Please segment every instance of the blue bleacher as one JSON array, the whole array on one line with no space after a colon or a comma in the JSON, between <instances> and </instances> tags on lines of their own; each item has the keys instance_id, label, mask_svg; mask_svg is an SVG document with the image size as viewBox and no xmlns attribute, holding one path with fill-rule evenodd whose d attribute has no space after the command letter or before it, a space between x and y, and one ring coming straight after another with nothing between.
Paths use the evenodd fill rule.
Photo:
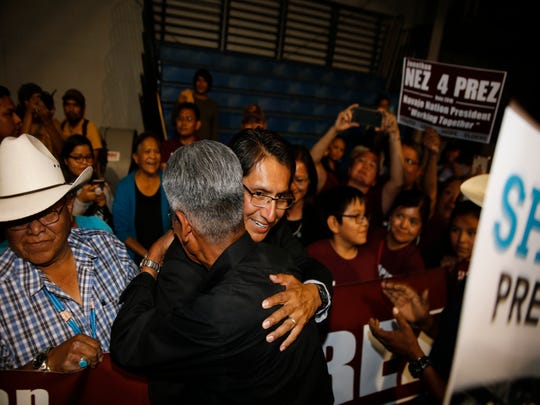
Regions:
<instances>
[{"instance_id":1,"label":"blue bleacher","mask_svg":"<svg viewBox=\"0 0 540 405\"><path fill-rule=\"evenodd\" d=\"M160 92L168 135L173 137L175 132L171 122L171 111L179 92L186 88L192 88L193 73L200 68L207 68L213 76L213 87L209 95L220 105L219 124L219 132L220 140L225 143L239 130L243 110L248 104L258 103L264 111L269 128L280 133L290 141L311 147L334 121L337 113L347 106L354 102L369 106L374 105L378 95L385 92L383 79L359 73L300 63L242 54L219 52L215 50L186 47L176 44L161 43L160 50L161 87Z\"/></svg>"}]
</instances>

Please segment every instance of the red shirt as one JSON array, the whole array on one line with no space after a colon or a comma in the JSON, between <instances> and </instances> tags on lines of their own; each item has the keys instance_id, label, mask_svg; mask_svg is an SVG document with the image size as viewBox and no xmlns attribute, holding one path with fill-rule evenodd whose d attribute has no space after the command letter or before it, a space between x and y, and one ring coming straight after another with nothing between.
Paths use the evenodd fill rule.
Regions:
<instances>
[{"instance_id":1,"label":"red shirt","mask_svg":"<svg viewBox=\"0 0 540 405\"><path fill-rule=\"evenodd\" d=\"M317 260L329 269L332 273L335 285L372 280L378 278L377 268L375 258L369 251L359 249L357 256L349 260L343 258L337 254L331 245L329 239L324 239L310 244L307 248L308 254Z\"/></svg>"}]
</instances>

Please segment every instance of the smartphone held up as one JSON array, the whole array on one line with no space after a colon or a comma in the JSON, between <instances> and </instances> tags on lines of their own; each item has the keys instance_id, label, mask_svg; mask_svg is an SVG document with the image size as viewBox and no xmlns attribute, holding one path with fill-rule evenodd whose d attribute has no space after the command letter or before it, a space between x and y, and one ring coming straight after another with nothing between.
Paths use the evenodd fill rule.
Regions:
<instances>
[{"instance_id":1,"label":"smartphone held up","mask_svg":"<svg viewBox=\"0 0 540 405\"><path fill-rule=\"evenodd\" d=\"M383 113L375 109L368 108L362 107L355 107L352 111L352 121L366 127L378 128L382 127Z\"/></svg>"}]
</instances>

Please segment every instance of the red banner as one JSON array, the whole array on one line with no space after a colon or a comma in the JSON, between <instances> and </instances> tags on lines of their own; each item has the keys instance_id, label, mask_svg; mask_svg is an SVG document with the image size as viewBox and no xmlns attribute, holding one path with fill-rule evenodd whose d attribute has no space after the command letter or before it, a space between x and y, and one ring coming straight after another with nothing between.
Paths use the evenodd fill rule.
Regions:
<instances>
[{"instance_id":1,"label":"red banner","mask_svg":"<svg viewBox=\"0 0 540 405\"><path fill-rule=\"evenodd\" d=\"M406 364L391 357L369 337L367 323L372 316L389 323L392 318L391 304L382 293L379 280L335 287L331 314L329 333L324 345L329 371L332 376L335 399L335 404L381 404L414 397L419 389L418 381L406 376L404 372ZM88 404L116 404L145 405L149 402L145 378L128 373L114 365L107 354L102 362L94 369L86 369L73 374L45 373L26 371L0 371L0 404L13 405ZM444 306L446 302L445 276L442 270L438 269L409 275L402 279L420 291L429 287L431 307L436 309Z\"/></svg>"}]
</instances>

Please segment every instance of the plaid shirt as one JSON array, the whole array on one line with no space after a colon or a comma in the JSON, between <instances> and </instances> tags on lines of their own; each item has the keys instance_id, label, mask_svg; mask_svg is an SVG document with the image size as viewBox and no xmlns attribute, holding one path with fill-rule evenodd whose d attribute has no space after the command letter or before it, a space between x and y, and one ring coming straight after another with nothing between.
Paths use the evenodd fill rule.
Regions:
<instances>
[{"instance_id":1,"label":"plaid shirt","mask_svg":"<svg viewBox=\"0 0 540 405\"><path fill-rule=\"evenodd\" d=\"M59 299L71 313L84 334L91 336L90 317L91 300L94 299L97 326L96 335L104 352L109 351L110 330L119 308L119 297L131 279L139 273L138 268L129 256L123 243L107 231L73 228L68 238L68 242L75 258L82 301L82 307L53 283L39 270L30 263L20 258L9 248L4 251L0 258L0 369L12 369L21 367L31 361L35 355L49 347L54 347L73 337L75 333L56 311L43 289L45 288Z\"/></svg>"}]
</instances>

